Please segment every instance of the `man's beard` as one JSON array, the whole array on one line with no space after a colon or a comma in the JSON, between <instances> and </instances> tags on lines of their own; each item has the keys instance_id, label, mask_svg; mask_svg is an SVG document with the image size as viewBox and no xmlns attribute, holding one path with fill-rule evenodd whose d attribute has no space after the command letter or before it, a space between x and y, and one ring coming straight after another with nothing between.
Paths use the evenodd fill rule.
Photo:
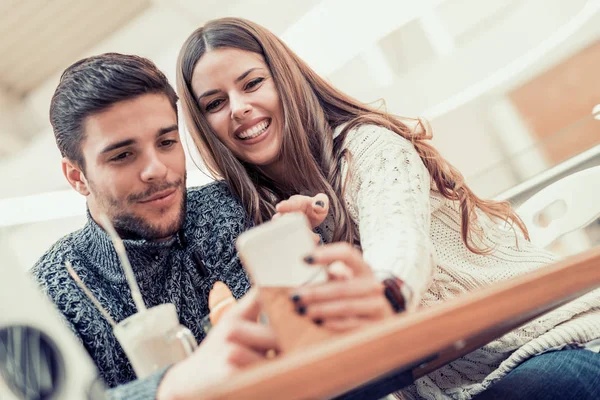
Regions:
<instances>
[{"instance_id":1,"label":"man's beard","mask_svg":"<svg viewBox=\"0 0 600 400\"><path fill-rule=\"evenodd\" d=\"M154 240L163 239L172 236L182 227L184 222L187 208L185 189L182 197L179 217L174 219L169 225L162 227L153 224L143 218L131 213L120 213L113 216L112 221L116 230L121 238L126 239L139 239Z\"/></svg>"},{"instance_id":2,"label":"man's beard","mask_svg":"<svg viewBox=\"0 0 600 400\"><path fill-rule=\"evenodd\" d=\"M184 178L175 182L159 184L151 187L143 193L128 196L126 200L118 200L109 196L99 196L103 204L107 214L120 237L124 239L136 239L155 240L167 238L175 234L184 225L187 208L186 183L186 175ZM144 218L133 213L122 211L128 209L125 205L130 205L170 188L181 188L182 192L182 197L179 216L166 226L156 225ZM93 190L93 186L91 181L89 187Z\"/></svg>"}]
</instances>

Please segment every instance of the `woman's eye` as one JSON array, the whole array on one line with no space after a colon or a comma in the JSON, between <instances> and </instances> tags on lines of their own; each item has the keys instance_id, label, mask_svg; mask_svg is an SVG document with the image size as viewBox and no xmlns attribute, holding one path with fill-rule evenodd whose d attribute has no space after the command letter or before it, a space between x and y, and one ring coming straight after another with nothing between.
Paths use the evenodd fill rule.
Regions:
<instances>
[{"instance_id":1,"label":"woman's eye","mask_svg":"<svg viewBox=\"0 0 600 400\"><path fill-rule=\"evenodd\" d=\"M206 107L206 111L210 111L214 110L220 106L223 102L223 100L222 99L218 99L209 103Z\"/></svg>"},{"instance_id":2,"label":"woman's eye","mask_svg":"<svg viewBox=\"0 0 600 400\"><path fill-rule=\"evenodd\" d=\"M256 78L248 83L245 88L246 90L250 90L254 88L258 85L264 81L264 78Z\"/></svg>"}]
</instances>

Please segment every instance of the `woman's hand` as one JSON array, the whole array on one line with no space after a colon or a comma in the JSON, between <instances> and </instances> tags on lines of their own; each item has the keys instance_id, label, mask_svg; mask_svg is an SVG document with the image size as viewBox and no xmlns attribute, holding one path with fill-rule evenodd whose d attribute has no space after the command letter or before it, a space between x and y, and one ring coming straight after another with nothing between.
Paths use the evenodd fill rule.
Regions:
<instances>
[{"instance_id":1,"label":"woman's hand","mask_svg":"<svg viewBox=\"0 0 600 400\"><path fill-rule=\"evenodd\" d=\"M273 218L277 218L279 216L287 213L298 212L304 213L313 229L317 227L324 221L328 214L329 206L329 199L325 194L320 193L312 197L301 195L296 195L292 196L288 199L281 202L276 205L276 213Z\"/></svg>"},{"instance_id":2,"label":"woman's hand","mask_svg":"<svg viewBox=\"0 0 600 400\"><path fill-rule=\"evenodd\" d=\"M366 326L394 315L392 308L384 294L384 286L375 276L369 265L364 261L360 251L346 243L335 243L317 248L311 256L307 257L306 262L325 265L333 265L329 273L330 281L321 284L302 286L291 293L291 299L295 303L297 313L305 315L316 323L334 331L346 331Z\"/></svg>"}]
</instances>

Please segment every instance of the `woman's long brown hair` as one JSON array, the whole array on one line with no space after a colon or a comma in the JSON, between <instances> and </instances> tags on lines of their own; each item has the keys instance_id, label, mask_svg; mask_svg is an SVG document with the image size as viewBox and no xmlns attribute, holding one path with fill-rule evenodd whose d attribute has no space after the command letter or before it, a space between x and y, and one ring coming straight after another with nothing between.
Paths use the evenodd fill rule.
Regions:
<instances>
[{"instance_id":1,"label":"woman's long brown hair","mask_svg":"<svg viewBox=\"0 0 600 400\"><path fill-rule=\"evenodd\" d=\"M431 130L426 122L418 119L417 129L411 129L399 118L359 102L336 89L319 76L272 33L258 24L238 18L225 18L211 21L191 34L180 51L177 68L177 85L188 129L209 171L214 177L226 180L234 194L239 197L246 210L256 224L269 220L275 212L274 204L296 193L325 193L331 199L330 206L334 218L333 241L358 242L357 227L353 224L343 198L345 183L340 168L343 158L348 156L343 147L345 136L353 128L362 124L374 124L382 126L411 141L427 169L435 186L443 197L459 202L461 217L461 236L466 245L473 253L482 254L492 250L473 244L473 232L479 232L476 226L476 208L493 218L499 218L519 227L528 240L526 227L508 203L479 199L465 183L462 174L443 158L426 140L431 139ZM234 48L261 54L269 68L281 99L283 118L283 142L280 156L286 172L286 182L273 182L257 167L238 159L218 138L206 120L195 98L191 85L194 68L205 52L220 48ZM340 135L333 139L333 129L347 123Z\"/></svg>"}]
</instances>

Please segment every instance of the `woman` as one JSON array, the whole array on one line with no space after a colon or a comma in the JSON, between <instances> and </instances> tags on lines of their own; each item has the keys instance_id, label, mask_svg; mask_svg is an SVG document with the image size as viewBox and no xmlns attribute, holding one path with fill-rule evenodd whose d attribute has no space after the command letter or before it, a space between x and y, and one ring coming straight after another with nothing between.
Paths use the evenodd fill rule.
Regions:
<instances>
[{"instance_id":1,"label":"woman","mask_svg":"<svg viewBox=\"0 0 600 400\"><path fill-rule=\"evenodd\" d=\"M507 203L480 199L471 191L460 174L428 142L432 130L422 119L402 119L360 103L334 88L312 70L269 31L249 21L230 18L211 21L191 35L181 49L177 70L177 83L188 128L211 174L226 180L257 224L269 220L278 212L304 209L327 241L344 241L361 247L365 259L377 273L392 276L404 289L409 308L432 305L488 284L534 270L555 260L551 254L530 244L525 226ZM404 393L409 398L471 398L498 381L494 389L503 396L502 382L515 383L509 379L499 380L510 372L522 370L533 356L565 345L586 343L600 336L600 301L594 293L538 319L419 380ZM335 293L303 288L294 297L300 312L334 329L354 328L383 312L381 307L364 301L365 291L350 289L364 281L352 277L352 284ZM587 379L600 364L597 354L573 349L578 359L587 361L586 368L572 374L556 371L556 375L575 380L568 393L582 389L581 379ZM537 383L551 391L549 384L558 381L551 367L558 364L553 360ZM353 307L322 307L321 301L343 294ZM322 225L320 215L328 214ZM574 354L562 350L559 355Z\"/></svg>"}]
</instances>

